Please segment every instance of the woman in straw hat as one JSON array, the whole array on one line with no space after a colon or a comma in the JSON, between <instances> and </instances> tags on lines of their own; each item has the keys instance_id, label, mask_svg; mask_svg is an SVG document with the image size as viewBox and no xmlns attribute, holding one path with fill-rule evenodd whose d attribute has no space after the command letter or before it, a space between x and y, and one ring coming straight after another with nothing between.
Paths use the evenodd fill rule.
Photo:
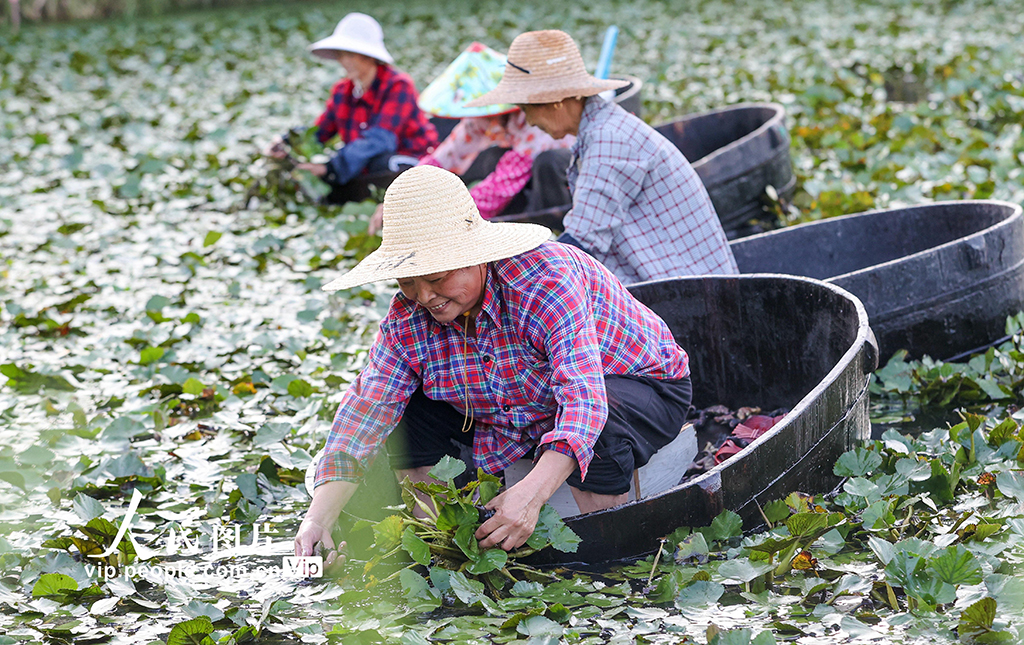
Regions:
<instances>
[{"instance_id":1,"label":"woman in straw hat","mask_svg":"<svg viewBox=\"0 0 1024 645\"><path fill-rule=\"evenodd\" d=\"M502 103L519 104L529 121L555 137L577 135L567 176L573 197L573 209L564 219L565 233L563 240L577 245L591 253L625 283L683 275L738 273L737 267L718 217L701 181L680 151L651 127L612 102L606 102L596 95L625 85L627 81L599 80L587 73L575 42L564 32L553 30L522 33L511 43L503 79L494 90L468 104L474 106Z\"/></svg>"},{"instance_id":2,"label":"woman in straw hat","mask_svg":"<svg viewBox=\"0 0 1024 645\"><path fill-rule=\"evenodd\" d=\"M530 474L486 505L497 512L475 533L483 549L498 545L509 551L525 543L534 529L541 506L567 480L582 513L625 503L632 472L680 432L690 400L688 358L661 319L634 298L605 267L574 247L550 241L548 229L532 224L494 223L482 219L465 185L455 174L425 165L402 173L385 192L382 245L352 270L324 287L329 292L373 281L397 280L401 291L393 299L368 356L368 364L344 395L317 470L313 500L295 538L295 554L310 555L318 541L333 550L330 530L378 448L387 442L390 463L400 477L421 481L444 454L458 454L452 441L471 446L476 466L495 474L534 449L536 464Z\"/></svg>"},{"instance_id":3,"label":"woman in straw hat","mask_svg":"<svg viewBox=\"0 0 1024 645\"><path fill-rule=\"evenodd\" d=\"M513 105L501 104L470 108L465 103L495 88L501 79L505 65L505 56L478 42L473 42L420 94L419 105L423 111L444 119L460 119L451 132L434 151L420 159L419 165L434 165L460 175L466 183L482 217L487 220L503 212L535 211L569 204L571 200L565 173L574 137L569 136L556 140L537 127L529 125L523 112ZM368 232L373 235L381 229L382 208L378 207L369 224Z\"/></svg>"},{"instance_id":4,"label":"woman in straw hat","mask_svg":"<svg viewBox=\"0 0 1024 645\"><path fill-rule=\"evenodd\" d=\"M342 203L353 198L351 180L364 172L394 172L413 165L423 156L433 150L437 143L437 131L417 105L417 94L412 78L392 66L393 58L384 45L382 29L373 17L360 13L350 13L339 22L333 34L312 44L309 49L317 57L337 61L345 70L347 76L334 86L325 110L316 122L318 139L324 143L336 136L345 144L326 164L298 164L299 168L309 170L333 187L328 202ZM286 158L285 140L282 136L272 143L265 154L277 158Z\"/></svg>"}]
</instances>

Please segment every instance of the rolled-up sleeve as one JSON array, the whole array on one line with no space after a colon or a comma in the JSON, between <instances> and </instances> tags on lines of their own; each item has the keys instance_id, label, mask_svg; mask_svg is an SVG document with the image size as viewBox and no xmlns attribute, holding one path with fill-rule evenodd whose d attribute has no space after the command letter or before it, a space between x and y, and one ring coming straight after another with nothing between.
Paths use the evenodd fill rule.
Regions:
<instances>
[{"instance_id":1,"label":"rolled-up sleeve","mask_svg":"<svg viewBox=\"0 0 1024 645\"><path fill-rule=\"evenodd\" d=\"M586 477L587 469L594 456L594 446L607 421L608 407L598 338L589 297L582 282L568 275L548 279L534 286L528 308L543 324L530 326L531 342L546 349L552 372L552 388L558 408L553 429L540 437L540 450L552 449L575 457L579 465L582 479Z\"/></svg>"},{"instance_id":2,"label":"rolled-up sleeve","mask_svg":"<svg viewBox=\"0 0 1024 645\"><path fill-rule=\"evenodd\" d=\"M405 359L393 347L382 332L370 348L368 364L345 393L339 406L321 459L316 470L315 486L335 480L359 482L365 470L383 442L398 423L409 399L419 384L419 380Z\"/></svg>"}]
</instances>

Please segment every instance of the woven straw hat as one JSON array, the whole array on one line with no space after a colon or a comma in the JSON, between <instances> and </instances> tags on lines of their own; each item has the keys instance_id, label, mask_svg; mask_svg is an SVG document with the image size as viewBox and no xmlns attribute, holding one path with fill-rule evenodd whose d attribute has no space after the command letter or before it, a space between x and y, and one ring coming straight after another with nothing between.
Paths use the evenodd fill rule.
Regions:
<instances>
[{"instance_id":1,"label":"woven straw hat","mask_svg":"<svg viewBox=\"0 0 1024 645\"><path fill-rule=\"evenodd\" d=\"M324 286L323 291L335 291L377 281L415 277L472 266L511 257L535 248L551 237L549 229L535 224L515 223L492 223L483 219L463 181L455 174L434 166L418 166L401 173L386 191L383 206L382 245L346 274Z\"/></svg>"},{"instance_id":2,"label":"woven straw hat","mask_svg":"<svg viewBox=\"0 0 1024 645\"><path fill-rule=\"evenodd\" d=\"M467 108L498 103L523 104L540 104L557 102L570 97L587 97L629 85L628 81L616 80L600 80L587 73L577 45L569 35L559 30L547 30L523 33L516 37L510 47L504 74L501 81L495 89L479 98L467 103Z\"/></svg>"},{"instance_id":3,"label":"woven straw hat","mask_svg":"<svg viewBox=\"0 0 1024 645\"><path fill-rule=\"evenodd\" d=\"M466 107L466 102L483 95L496 87L502 78L506 63L505 56L481 43L473 42L437 77L421 92L418 103L421 110L439 117L458 118L493 116L517 110L516 106L508 104L499 104L477 107Z\"/></svg>"},{"instance_id":4,"label":"woven straw hat","mask_svg":"<svg viewBox=\"0 0 1024 645\"><path fill-rule=\"evenodd\" d=\"M382 28L374 18L362 13L354 12L346 15L338 24L332 35L316 42L309 46L309 50L316 56L333 60L337 51L345 51L361 54L388 64L394 63L393 58L384 45Z\"/></svg>"}]
</instances>

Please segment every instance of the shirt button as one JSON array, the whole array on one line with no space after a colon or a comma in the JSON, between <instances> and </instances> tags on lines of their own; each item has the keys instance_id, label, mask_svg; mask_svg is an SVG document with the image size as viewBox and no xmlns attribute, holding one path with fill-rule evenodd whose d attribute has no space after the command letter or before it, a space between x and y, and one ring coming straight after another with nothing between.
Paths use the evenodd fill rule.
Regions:
<instances>
[{"instance_id":1,"label":"shirt button","mask_svg":"<svg viewBox=\"0 0 1024 645\"><path fill-rule=\"evenodd\" d=\"M511 406L506 404L502 406L502 410L507 413L511 411Z\"/></svg>"},{"instance_id":2,"label":"shirt button","mask_svg":"<svg viewBox=\"0 0 1024 645\"><path fill-rule=\"evenodd\" d=\"M491 361L491 357L487 355L484 355L482 359L485 364L489 364Z\"/></svg>"},{"instance_id":3,"label":"shirt button","mask_svg":"<svg viewBox=\"0 0 1024 645\"><path fill-rule=\"evenodd\" d=\"M366 122L362 122L358 125L361 130L365 130L367 128L367 124Z\"/></svg>"}]
</instances>

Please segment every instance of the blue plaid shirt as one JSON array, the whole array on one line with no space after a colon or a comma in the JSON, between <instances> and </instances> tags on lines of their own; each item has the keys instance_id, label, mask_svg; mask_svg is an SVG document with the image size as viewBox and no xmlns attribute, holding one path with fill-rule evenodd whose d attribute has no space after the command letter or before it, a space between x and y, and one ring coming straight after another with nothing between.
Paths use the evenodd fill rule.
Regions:
<instances>
[{"instance_id":1,"label":"blue plaid shirt","mask_svg":"<svg viewBox=\"0 0 1024 645\"><path fill-rule=\"evenodd\" d=\"M651 127L615 104L593 97L586 101L568 174L569 185L573 196L573 210L564 219L565 232L591 253L625 283L686 275L737 274L738 268L722 227L702 181L679 150Z\"/></svg>"}]
</instances>

